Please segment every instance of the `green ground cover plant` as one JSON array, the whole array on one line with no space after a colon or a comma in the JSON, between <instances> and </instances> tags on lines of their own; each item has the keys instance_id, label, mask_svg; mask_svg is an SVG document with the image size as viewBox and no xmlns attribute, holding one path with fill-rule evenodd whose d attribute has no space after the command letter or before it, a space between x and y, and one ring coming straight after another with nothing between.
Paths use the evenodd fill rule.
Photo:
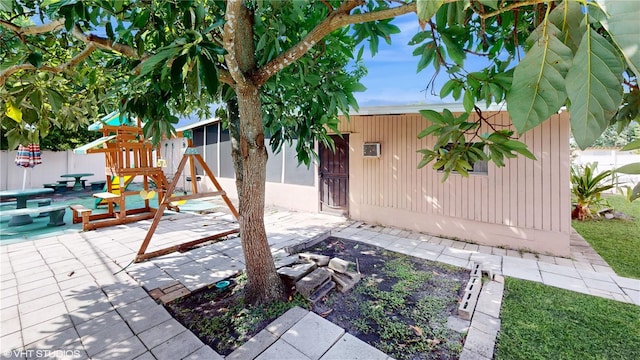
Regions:
<instances>
[{"instance_id":1,"label":"green ground cover plant","mask_svg":"<svg viewBox=\"0 0 640 360\"><path fill-rule=\"evenodd\" d=\"M631 220L619 219L608 220L603 218L592 219L585 221L572 221L572 225L575 229L613 269L620 276L636 278L640 279L640 202L629 202L621 195L611 195L604 198L612 208L631 217Z\"/></svg>"},{"instance_id":2,"label":"green ground cover plant","mask_svg":"<svg viewBox=\"0 0 640 360\"><path fill-rule=\"evenodd\" d=\"M634 305L573 292L523 280L507 278L501 313L502 324L496 345L495 360L542 359L640 359L640 307Z\"/></svg>"}]
</instances>

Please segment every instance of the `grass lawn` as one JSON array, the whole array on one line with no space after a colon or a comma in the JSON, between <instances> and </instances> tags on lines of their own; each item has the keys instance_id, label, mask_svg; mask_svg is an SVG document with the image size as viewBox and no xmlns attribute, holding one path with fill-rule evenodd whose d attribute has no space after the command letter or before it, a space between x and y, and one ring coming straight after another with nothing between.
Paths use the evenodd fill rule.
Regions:
<instances>
[{"instance_id":1,"label":"grass lawn","mask_svg":"<svg viewBox=\"0 0 640 360\"><path fill-rule=\"evenodd\" d=\"M620 276L636 278L640 279L640 200L630 203L623 197L619 195L605 197L610 205L616 210L633 217L635 220L591 220L581 221L573 220L572 225L575 229L613 269Z\"/></svg>"},{"instance_id":2,"label":"grass lawn","mask_svg":"<svg viewBox=\"0 0 640 360\"><path fill-rule=\"evenodd\" d=\"M506 278L505 293L501 313L501 331L497 340L496 359L640 359L640 306L577 293L523 280Z\"/></svg>"}]
</instances>

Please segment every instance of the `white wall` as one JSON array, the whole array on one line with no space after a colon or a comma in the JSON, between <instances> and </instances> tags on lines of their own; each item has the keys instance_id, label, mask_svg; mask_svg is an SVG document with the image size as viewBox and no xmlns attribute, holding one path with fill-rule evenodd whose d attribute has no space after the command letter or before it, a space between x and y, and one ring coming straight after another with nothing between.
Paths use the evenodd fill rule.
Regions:
<instances>
[{"instance_id":1,"label":"white wall","mask_svg":"<svg viewBox=\"0 0 640 360\"><path fill-rule=\"evenodd\" d=\"M61 179L60 174L77 173L93 173L94 175L86 178L88 182L106 179L105 170L105 162L104 155L100 154L77 155L70 151L62 152L42 151L42 164L37 165L33 168L27 168L26 170L22 167L15 165L16 151L0 151L0 190L17 189L22 188L23 178L26 172L26 188L40 188L46 183L54 183Z\"/></svg>"}]
</instances>

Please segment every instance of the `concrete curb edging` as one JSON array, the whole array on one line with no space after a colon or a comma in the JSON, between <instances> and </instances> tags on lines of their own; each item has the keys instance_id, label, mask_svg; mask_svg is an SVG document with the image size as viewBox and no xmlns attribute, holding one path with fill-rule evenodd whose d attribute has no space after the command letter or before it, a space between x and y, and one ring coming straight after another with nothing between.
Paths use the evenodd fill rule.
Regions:
<instances>
[{"instance_id":1,"label":"concrete curb edging","mask_svg":"<svg viewBox=\"0 0 640 360\"><path fill-rule=\"evenodd\" d=\"M496 338L501 326L501 321L499 317L504 289L504 277L500 275L495 275L494 279L483 284L465 341L463 350L460 355L460 360L478 360L493 359Z\"/></svg>"}]
</instances>

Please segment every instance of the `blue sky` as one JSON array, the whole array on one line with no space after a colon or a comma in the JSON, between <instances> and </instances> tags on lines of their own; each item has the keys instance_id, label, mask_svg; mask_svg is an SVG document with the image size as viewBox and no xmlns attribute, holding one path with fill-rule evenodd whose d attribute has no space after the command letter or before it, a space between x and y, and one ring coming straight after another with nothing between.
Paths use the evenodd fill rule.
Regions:
<instances>
[{"instance_id":1,"label":"blue sky","mask_svg":"<svg viewBox=\"0 0 640 360\"><path fill-rule=\"evenodd\" d=\"M423 104L430 104L448 102L453 102L451 98L443 100L437 95L441 86L449 79L443 70L437 79L435 87L436 95L432 94L432 89L425 90L427 85L433 74L433 67L428 67L416 74L417 65L420 58L412 55L414 47L407 45L416 33L421 32L415 12L394 19L393 23L400 28L401 32L392 36L392 45L387 45L384 41L380 42L378 52L374 57L370 56L368 43L364 43L365 51L363 56L365 64L368 69L368 75L360 81L368 88L365 92L356 93L355 96L360 107L394 105ZM195 118L181 120L178 127L197 122Z\"/></svg>"},{"instance_id":2,"label":"blue sky","mask_svg":"<svg viewBox=\"0 0 640 360\"><path fill-rule=\"evenodd\" d=\"M439 103L444 102L437 95L433 95L430 88L427 92L425 88L433 73L433 69L429 67L416 74L417 65L420 58L412 54L414 47L407 45L416 33L421 31L418 23L416 14L412 13L396 18L393 22L402 31L391 38L392 44L388 45L384 42L380 43L378 52L374 57L370 57L367 43L365 51L365 64L368 69L368 75L361 82L367 87L367 91L355 94L360 106L400 105L422 103ZM445 74L439 74L436 86L437 91L447 79Z\"/></svg>"}]
</instances>

